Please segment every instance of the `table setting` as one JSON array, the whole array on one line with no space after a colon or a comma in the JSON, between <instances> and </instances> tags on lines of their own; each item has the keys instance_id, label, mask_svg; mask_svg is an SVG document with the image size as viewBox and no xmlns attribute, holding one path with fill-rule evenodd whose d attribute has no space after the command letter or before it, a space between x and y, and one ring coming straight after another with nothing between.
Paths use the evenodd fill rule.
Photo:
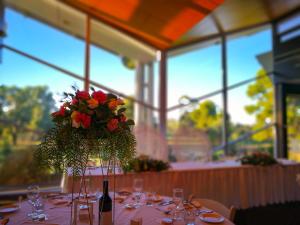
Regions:
<instances>
[{"instance_id":1,"label":"table setting","mask_svg":"<svg viewBox=\"0 0 300 225\"><path fill-rule=\"evenodd\" d=\"M217 212L207 208L195 199L184 200L183 194L184 190L180 188L173 188L173 196L163 196L154 192L144 190L143 179L137 178L133 183L132 188L121 189L115 192L109 192L109 196L114 199L112 205L115 214L113 224L120 225L140 225L144 224L148 225L183 224L191 225L212 224L233 224ZM72 193L52 193L44 194L40 192L38 185L28 186L27 193L27 199L14 204L7 205L0 208L1 216L1 224L14 224L35 225L39 224L48 225L65 225L70 224L70 219L72 207ZM73 193L73 199L78 199L82 202L79 206L79 212L76 219L77 224L98 224L99 216L99 205L100 199L103 193L91 193L87 196L77 193ZM90 223L87 213L87 208L86 203L91 204L93 209L92 212L92 220Z\"/></svg>"}]
</instances>

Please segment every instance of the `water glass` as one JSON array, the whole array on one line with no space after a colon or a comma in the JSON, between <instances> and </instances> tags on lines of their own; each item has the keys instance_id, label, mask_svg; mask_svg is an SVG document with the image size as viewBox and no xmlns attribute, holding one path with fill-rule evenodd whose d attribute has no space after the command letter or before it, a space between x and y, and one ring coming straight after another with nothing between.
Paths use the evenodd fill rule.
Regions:
<instances>
[{"instance_id":1,"label":"water glass","mask_svg":"<svg viewBox=\"0 0 300 225\"><path fill-rule=\"evenodd\" d=\"M183 189L179 188L174 188L173 191L173 201L176 206L173 212L173 220L176 221L182 221L183 219L183 209L182 205L183 199Z\"/></svg>"},{"instance_id":2,"label":"water glass","mask_svg":"<svg viewBox=\"0 0 300 225\"><path fill-rule=\"evenodd\" d=\"M196 212L193 210L186 210L185 213L184 217L185 223L187 225L195 225L196 223L195 224L196 216Z\"/></svg>"},{"instance_id":3,"label":"water glass","mask_svg":"<svg viewBox=\"0 0 300 225\"><path fill-rule=\"evenodd\" d=\"M34 218L37 216L36 208L35 206L39 198L39 186L35 185L34 185L27 187L27 200L29 204L30 204L32 208L32 212L28 214L29 217L33 219Z\"/></svg>"},{"instance_id":4,"label":"water glass","mask_svg":"<svg viewBox=\"0 0 300 225\"><path fill-rule=\"evenodd\" d=\"M181 188L174 188L173 191L173 201L176 206L177 210L179 208L183 200L183 189Z\"/></svg>"},{"instance_id":5,"label":"water glass","mask_svg":"<svg viewBox=\"0 0 300 225\"><path fill-rule=\"evenodd\" d=\"M135 200L136 202L135 201L135 206L138 207L142 205L140 202L142 194L143 186L143 179L139 178L135 178L133 182L133 187Z\"/></svg>"}]
</instances>

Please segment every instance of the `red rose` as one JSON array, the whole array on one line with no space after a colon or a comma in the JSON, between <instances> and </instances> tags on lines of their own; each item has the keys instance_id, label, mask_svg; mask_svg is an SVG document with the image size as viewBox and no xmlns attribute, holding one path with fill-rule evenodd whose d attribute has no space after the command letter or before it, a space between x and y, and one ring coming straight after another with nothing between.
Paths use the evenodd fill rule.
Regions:
<instances>
[{"instance_id":1,"label":"red rose","mask_svg":"<svg viewBox=\"0 0 300 225\"><path fill-rule=\"evenodd\" d=\"M61 106L59 111L52 113L52 116L56 117L57 116L64 116L65 114L65 110L66 110L64 106Z\"/></svg>"},{"instance_id":2,"label":"red rose","mask_svg":"<svg viewBox=\"0 0 300 225\"><path fill-rule=\"evenodd\" d=\"M90 97L89 93L86 91L77 91L76 93L76 97L79 99L84 100L88 100Z\"/></svg>"},{"instance_id":3,"label":"red rose","mask_svg":"<svg viewBox=\"0 0 300 225\"><path fill-rule=\"evenodd\" d=\"M108 130L112 132L113 131L117 129L118 127L118 120L116 119L112 119L108 122L107 126Z\"/></svg>"},{"instance_id":4,"label":"red rose","mask_svg":"<svg viewBox=\"0 0 300 225\"><path fill-rule=\"evenodd\" d=\"M107 96L104 92L100 91L96 91L92 93L92 97L97 100L99 104L104 104L107 98Z\"/></svg>"},{"instance_id":5,"label":"red rose","mask_svg":"<svg viewBox=\"0 0 300 225\"><path fill-rule=\"evenodd\" d=\"M126 122L127 119L125 115L123 113L120 118L121 123L122 122Z\"/></svg>"},{"instance_id":6,"label":"red rose","mask_svg":"<svg viewBox=\"0 0 300 225\"><path fill-rule=\"evenodd\" d=\"M90 127L91 121L91 117L85 114L81 114L81 123L83 128L87 128Z\"/></svg>"},{"instance_id":7,"label":"red rose","mask_svg":"<svg viewBox=\"0 0 300 225\"><path fill-rule=\"evenodd\" d=\"M71 102L72 105L76 105L78 103L78 99L74 98L73 98Z\"/></svg>"}]
</instances>

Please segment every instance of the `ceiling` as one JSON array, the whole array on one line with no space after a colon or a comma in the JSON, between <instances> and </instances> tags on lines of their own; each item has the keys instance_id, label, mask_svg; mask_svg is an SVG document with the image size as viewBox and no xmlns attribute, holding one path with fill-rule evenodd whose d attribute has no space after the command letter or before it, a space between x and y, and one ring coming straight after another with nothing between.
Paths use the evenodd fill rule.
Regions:
<instances>
[{"instance_id":1,"label":"ceiling","mask_svg":"<svg viewBox=\"0 0 300 225\"><path fill-rule=\"evenodd\" d=\"M300 0L223 0L188 0L28 0L24 1L16 0L6 0L5 3L10 7L26 15L34 18L81 39L85 39L85 27L86 13L92 16L92 25L91 40L93 44L112 52L145 62L155 60L157 50L168 50L170 55L178 54L215 43L222 34L231 34L246 35L256 31L271 21L275 20L289 13L299 10L300 6Z\"/></svg>"},{"instance_id":2,"label":"ceiling","mask_svg":"<svg viewBox=\"0 0 300 225\"><path fill-rule=\"evenodd\" d=\"M209 14L219 5L224 1L222 0L140 0L60 0L63 2L92 16L97 19L154 47L163 50L168 49L174 42L195 25Z\"/></svg>"}]
</instances>

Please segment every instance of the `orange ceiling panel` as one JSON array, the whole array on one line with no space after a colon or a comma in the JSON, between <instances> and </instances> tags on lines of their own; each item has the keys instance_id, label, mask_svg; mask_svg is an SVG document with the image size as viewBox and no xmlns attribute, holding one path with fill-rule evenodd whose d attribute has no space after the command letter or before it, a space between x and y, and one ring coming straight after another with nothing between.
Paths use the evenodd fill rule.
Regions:
<instances>
[{"instance_id":1,"label":"orange ceiling panel","mask_svg":"<svg viewBox=\"0 0 300 225\"><path fill-rule=\"evenodd\" d=\"M159 49L167 49L178 39L206 16L219 5L224 1L222 0L60 0L66 3L117 29L130 35L150 45Z\"/></svg>"}]
</instances>

